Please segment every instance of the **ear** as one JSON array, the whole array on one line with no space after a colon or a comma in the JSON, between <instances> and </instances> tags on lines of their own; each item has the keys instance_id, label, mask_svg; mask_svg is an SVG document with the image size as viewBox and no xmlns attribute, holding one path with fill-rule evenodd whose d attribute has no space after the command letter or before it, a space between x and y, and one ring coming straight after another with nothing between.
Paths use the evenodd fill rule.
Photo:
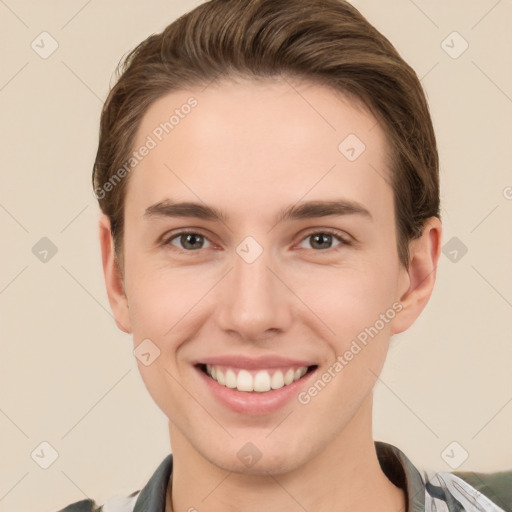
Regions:
<instances>
[{"instance_id":1,"label":"ear","mask_svg":"<svg viewBox=\"0 0 512 512\"><path fill-rule=\"evenodd\" d=\"M120 330L126 333L131 333L131 324L129 315L127 298L124 291L123 278L115 257L113 240L111 235L110 220L106 215L102 214L99 223L99 235L102 257L102 262L107 294L112 312L113 312L116 324Z\"/></svg>"},{"instance_id":2,"label":"ear","mask_svg":"<svg viewBox=\"0 0 512 512\"><path fill-rule=\"evenodd\" d=\"M415 321L428 303L434 287L436 276L437 267L441 251L442 226L440 220L436 217L431 217L425 223L422 234L419 238L412 240L409 245L410 256L408 269L403 268L399 292L399 299L403 308L392 321L391 330L393 335L407 330Z\"/></svg>"}]
</instances>

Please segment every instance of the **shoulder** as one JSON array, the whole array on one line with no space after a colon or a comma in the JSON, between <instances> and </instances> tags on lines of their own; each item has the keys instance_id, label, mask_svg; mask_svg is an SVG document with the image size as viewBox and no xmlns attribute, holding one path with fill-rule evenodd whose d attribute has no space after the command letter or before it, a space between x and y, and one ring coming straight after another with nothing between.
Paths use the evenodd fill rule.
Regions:
<instances>
[{"instance_id":1,"label":"shoulder","mask_svg":"<svg viewBox=\"0 0 512 512\"><path fill-rule=\"evenodd\" d=\"M438 471L433 468L417 468L405 454L398 448L388 443L376 441L377 454L383 471L394 484L407 490L408 501L410 505L408 510L430 512L512 512L512 470L493 472L451 471Z\"/></svg>"},{"instance_id":2,"label":"shoulder","mask_svg":"<svg viewBox=\"0 0 512 512\"><path fill-rule=\"evenodd\" d=\"M144 487L131 493L130 495L119 495L112 497L103 503L99 503L91 499L87 499L75 502L56 512L133 512L137 503L137 510L160 510L160 504L165 501L166 490L172 470L173 464L173 457L170 452L161 462Z\"/></svg>"},{"instance_id":3,"label":"shoulder","mask_svg":"<svg viewBox=\"0 0 512 512\"><path fill-rule=\"evenodd\" d=\"M98 505L93 500L89 499L85 499L71 504L60 510L57 512L99 512Z\"/></svg>"},{"instance_id":4,"label":"shoulder","mask_svg":"<svg viewBox=\"0 0 512 512\"><path fill-rule=\"evenodd\" d=\"M86 499L73 503L58 511L59 512L133 512L137 498L140 493L140 489L127 496L115 496L109 499L102 504L98 504L97 502L91 499Z\"/></svg>"},{"instance_id":5,"label":"shoulder","mask_svg":"<svg viewBox=\"0 0 512 512\"><path fill-rule=\"evenodd\" d=\"M452 474L462 479L479 492L486 496L506 511L512 511L512 470L493 472L492 473L465 471L457 471Z\"/></svg>"},{"instance_id":6,"label":"shoulder","mask_svg":"<svg viewBox=\"0 0 512 512\"><path fill-rule=\"evenodd\" d=\"M482 510L500 512L512 512L512 470L490 473L466 471L440 472L428 471L424 472L425 487L427 500L432 502L432 510L436 510L435 506L439 499L449 504L454 500L464 506L463 510Z\"/></svg>"}]
</instances>

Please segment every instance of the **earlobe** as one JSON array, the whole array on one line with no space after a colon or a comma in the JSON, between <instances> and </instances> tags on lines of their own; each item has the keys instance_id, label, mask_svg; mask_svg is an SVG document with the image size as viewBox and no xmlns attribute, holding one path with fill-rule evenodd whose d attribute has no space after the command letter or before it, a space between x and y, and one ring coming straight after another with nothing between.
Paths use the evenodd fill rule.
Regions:
<instances>
[{"instance_id":1,"label":"earlobe","mask_svg":"<svg viewBox=\"0 0 512 512\"><path fill-rule=\"evenodd\" d=\"M111 234L110 225L110 220L106 215L102 214L99 223L99 235L102 258L102 262L106 288L107 293L111 309L114 315L115 322L119 329L126 333L131 333L131 325L129 315L127 298L125 294L122 275L115 258L114 246Z\"/></svg>"},{"instance_id":2,"label":"earlobe","mask_svg":"<svg viewBox=\"0 0 512 512\"><path fill-rule=\"evenodd\" d=\"M404 269L403 282L399 291L401 304L403 308L395 318L392 324L392 334L396 334L407 330L415 321L428 303L434 287L437 267L441 251L441 244L442 230L441 221L436 217L431 217L425 223L422 235L418 238L410 242L410 261L408 270Z\"/></svg>"}]
</instances>

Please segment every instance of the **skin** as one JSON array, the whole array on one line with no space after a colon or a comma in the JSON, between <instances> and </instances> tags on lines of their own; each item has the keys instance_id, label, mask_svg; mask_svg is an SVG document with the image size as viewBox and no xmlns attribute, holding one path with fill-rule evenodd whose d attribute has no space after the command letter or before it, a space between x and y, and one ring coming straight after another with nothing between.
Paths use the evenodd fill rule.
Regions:
<instances>
[{"instance_id":1,"label":"skin","mask_svg":"<svg viewBox=\"0 0 512 512\"><path fill-rule=\"evenodd\" d=\"M320 85L287 80L224 82L201 89L171 92L151 105L142 121L135 144L138 148L155 127L192 95L199 101L197 107L137 165L129 177L125 202L124 273L115 266L108 217L100 219L100 237L108 298L119 328L133 335L135 348L147 337L160 349L160 355L149 367L136 360L147 390L169 420L169 431L174 459L172 486L168 487L166 511L269 511L405 511L405 495L382 472L376 455L372 433L372 391L385 360L391 336L406 330L423 310L432 293L441 246L441 223L436 217L427 220L422 237L410 243L410 268L400 265L397 250L392 188L389 184L390 171L386 168L387 146L383 132L371 114L347 98ZM294 399L272 414L256 415L235 413L215 400L193 366L199 358L236 353L252 357L271 354L314 361L319 378L365 327L371 326L396 302L404 308L305 406ZM372 217L356 214L275 221L280 209L307 200L342 199L359 202ZM224 211L226 222L144 215L147 207L164 200L201 202ZM340 142L353 132L367 147L356 160L351 162L337 149ZM252 236L264 250L250 265L235 250L245 236ZM236 454L249 441L263 454L256 464L247 468ZM202 234L193 251L179 235L168 241L179 228ZM330 228L351 245L332 237L320 249L311 235ZM167 244L158 244L164 234Z\"/></svg>"}]
</instances>

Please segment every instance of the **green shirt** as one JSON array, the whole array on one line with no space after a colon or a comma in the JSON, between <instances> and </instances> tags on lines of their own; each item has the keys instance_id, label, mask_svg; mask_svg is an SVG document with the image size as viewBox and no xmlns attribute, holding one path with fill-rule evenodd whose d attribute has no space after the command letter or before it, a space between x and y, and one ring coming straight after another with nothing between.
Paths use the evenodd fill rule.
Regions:
<instances>
[{"instance_id":1,"label":"green shirt","mask_svg":"<svg viewBox=\"0 0 512 512\"><path fill-rule=\"evenodd\" d=\"M401 450L392 445L379 441L375 441L376 452L382 469L391 482L405 490L407 501L407 512L512 512L512 470L490 473L463 471L450 472L427 470L419 471ZM128 496L113 497L101 505L90 499L79 501L66 507L58 512L165 512L166 493L168 482L172 472L173 457L169 453L160 464L146 485L140 490L134 492Z\"/></svg>"}]
</instances>

